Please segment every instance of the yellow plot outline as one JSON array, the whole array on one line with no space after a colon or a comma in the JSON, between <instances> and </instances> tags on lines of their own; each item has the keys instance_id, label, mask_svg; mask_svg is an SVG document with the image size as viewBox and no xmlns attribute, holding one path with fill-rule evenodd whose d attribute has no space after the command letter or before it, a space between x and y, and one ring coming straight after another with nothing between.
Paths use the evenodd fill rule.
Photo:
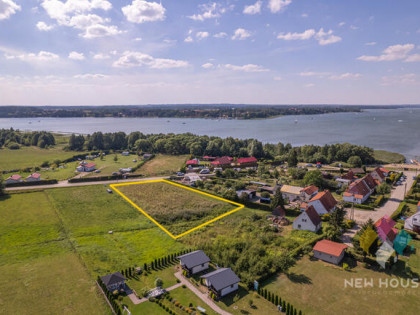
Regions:
<instances>
[{"instance_id":1,"label":"yellow plot outline","mask_svg":"<svg viewBox=\"0 0 420 315\"><path fill-rule=\"evenodd\" d=\"M109 186L127 201L135 208L138 210L170 236L174 239L177 239L200 228L205 226L216 221L237 211L244 208L245 206L241 204L207 193L176 183L163 179L158 179L154 180L151 180L135 182L115 184L112 184ZM181 234L175 236L171 233L148 214L130 199L119 190L115 187L123 186L139 184L156 183L157 182L164 182L176 186L204 195L232 204L238 207L230 211L208 221Z\"/></svg>"}]
</instances>

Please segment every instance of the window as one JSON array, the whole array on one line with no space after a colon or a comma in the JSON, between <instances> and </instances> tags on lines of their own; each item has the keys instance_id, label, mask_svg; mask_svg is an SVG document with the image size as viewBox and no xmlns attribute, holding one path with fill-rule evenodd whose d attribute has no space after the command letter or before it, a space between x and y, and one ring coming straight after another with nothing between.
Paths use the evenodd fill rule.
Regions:
<instances>
[{"instance_id":1,"label":"window","mask_svg":"<svg viewBox=\"0 0 420 315\"><path fill-rule=\"evenodd\" d=\"M201 267L204 267L204 264L202 264Z\"/></svg>"},{"instance_id":2,"label":"window","mask_svg":"<svg viewBox=\"0 0 420 315\"><path fill-rule=\"evenodd\" d=\"M235 285L231 285L231 288L235 287L233 286Z\"/></svg>"},{"instance_id":3,"label":"window","mask_svg":"<svg viewBox=\"0 0 420 315\"><path fill-rule=\"evenodd\" d=\"M298 224L298 228L301 228L301 226L302 225Z\"/></svg>"}]
</instances>

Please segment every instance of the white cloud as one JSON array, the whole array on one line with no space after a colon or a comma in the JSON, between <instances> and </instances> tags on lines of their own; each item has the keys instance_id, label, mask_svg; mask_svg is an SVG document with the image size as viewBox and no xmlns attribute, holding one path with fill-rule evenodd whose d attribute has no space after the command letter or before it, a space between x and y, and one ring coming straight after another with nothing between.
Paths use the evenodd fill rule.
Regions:
<instances>
[{"instance_id":1,"label":"white cloud","mask_svg":"<svg viewBox=\"0 0 420 315\"><path fill-rule=\"evenodd\" d=\"M224 64L226 65L221 65L221 67L231 70L237 71L250 72L267 72L271 70L261 67L263 66L252 64L248 64L241 66L229 64Z\"/></svg>"},{"instance_id":2,"label":"white cloud","mask_svg":"<svg viewBox=\"0 0 420 315\"><path fill-rule=\"evenodd\" d=\"M99 60L103 60L111 58L110 57L109 55L102 53L97 53L99 54L95 54L93 57L93 59Z\"/></svg>"},{"instance_id":3,"label":"white cloud","mask_svg":"<svg viewBox=\"0 0 420 315\"><path fill-rule=\"evenodd\" d=\"M326 45L336 43L342 40L342 38L338 36L334 35L332 30L330 30L327 32L324 31L322 27L315 36L315 37L320 45Z\"/></svg>"},{"instance_id":4,"label":"white cloud","mask_svg":"<svg viewBox=\"0 0 420 315\"><path fill-rule=\"evenodd\" d=\"M107 75L101 74L95 74L85 73L87 74L82 74L74 75L73 78L80 79L103 79L108 77Z\"/></svg>"},{"instance_id":5,"label":"white cloud","mask_svg":"<svg viewBox=\"0 0 420 315\"><path fill-rule=\"evenodd\" d=\"M354 30L358 30L360 27L354 25L350 25L350 29Z\"/></svg>"},{"instance_id":6,"label":"white cloud","mask_svg":"<svg viewBox=\"0 0 420 315\"><path fill-rule=\"evenodd\" d=\"M311 77L316 76L321 78L327 76L331 74L332 73L326 72L317 72L309 71L307 72L303 72L299 73L300 76L309 77Z\"/></svg>"},{"instance_id":7,"label":"white cloud","mask_svg":"<svg viewBox=\"0 0 420 315\"><path fill-rule=\"evenodd\" d=\"M340 22L338 25L341 27L345 25L347 23L343 22Z\"/></svg>"},{"instance_id":8,"label":"white cloud","mask_svg":"<svg viewBox=\"0 0 420 315\"><path fill-rule=\"evenodd\" d=\"M205 69L209 69L214 68L214 65L211 63L206 63L201 66L201 67Z\"/></svg>"},{"instance_id":9,"label":"white cloud","mask_svg":"<svg viewBox=\"0 0 420 315\"><path fill-rule=\"evenodd\" d=\"M282 79L283 78L279 76L275 76L274 78L273 76L273 80L277 81L281 81Z\"/></svg>"},{"instance_id":10,"label":"white cloud","mask_svg":"<svg viewBox=\"0 0 420 315\"><path fill-rule=\"evenodd\" d=\"M113 67L118 67L125 68L146 66L146 67L154 69L158 69L179 68L186 67L189 65L187 61L170 59L155 58L149 55L143 53L132 51L125 51L119 59L113 63Z\"/></svg>"},{"instance_id":11,"label":"white cloud","mask_svg":"<svg viewBox=\"0 0 420 315\"><path fill-rule=\"evenodd\" d=\"M312 38L316 33L314 29L308 29L301 33L292 33L290 32L286 34L280 34L276 37L279 39L288 40L306 40Z\"/></svg>"},{"instance_id":12,"label":"white cloud","mask_svg":"<svg viewBox=\"0 0 420 315\"><path fill-rule=\"evenodd\" d=\"M56 54L49 52L45 51L41 51L36 54L34 53L26 53L18 55L13 55L7 54L5 55L6 59L17 59L28 62L38 62L38 61L42 62L58 60L59 56Z\"/></svg>"},{"instance_id":13,"label":"white cloud","mask_svg":"<svg viewBox=\"0 0 420 315\"><path fill-rule=\"evenodd\" d=\"M390 76L386 76L382 77L382 81L381 85L385 86L389 86L394 85L392 86L404 84L403 85L419 84L419 82L417 79L417 75L413 73L409 73L407 74Z\"/></svg>"},{"instance_id":14,"label":"white cloud","mask_svg":"<svg viewBox=\"0 0 420 315\"><path fill-rule=\"evenodd\" d=\"M228 34L224 32L220 32L214 35L213 36L213 37L218 38L224 38L228 36Z\"/></svg>"},{"instance_id":15,"label":"white cloud","mask_svg":"<svg viewBox=\"0 0 420 315\"><path fill-rule=\"evenodd\" d=\"M374 42L368 42L364 44L367 46L373 46L377 44L377 43L373 41Z\"/></svg>"},{"instance_id":16,"label":"white cloud","mask_svg":"<svg viewBox=\"0 0 420 315\"><path fill-rule=\"evenodd\" d=\"M392 61L399 60L407 58L408 53L414 49L414 44L406 44L404 45L393 45L386 48L381 55L377 56L372 56L364 55L357 58L358 60L367 61L373 61L377 62L382 61Z\"/></svg>"},{"instance_id":17,"label":"white cloud","mask_svg":"<svg viewBox=\"0 0 420 315\"><path fill-rule=\"evenodd\" d=\"M0 0L0 20L8 19L10 16L15 14L16 12L21 10L21 6L16 4L14 1L10 0Z\"/></svg>"},{"instance_id":18,"label":"white cloud","mask_svg":"<svg viewBox=\"0 0 420 315\"><path fill-rule=\"evenodd\" d=\"M225 13L228 9L215 2L210 2L212 3L205 4L201 4L198 6L200 10L201 14L195 14L191 16L187 16L191 19L197 21L203 21L207 19L212 19L220 17L221 15Z\"/></svg>"},{"instance_id":19,"label":"white cloud","mask_svg":"<svg viewBox=\"0 0 420 315\"><path fill-rule=\"evenodd\" d=\"M239 28L234 31L234 35L231 37L233 41L234 40L243 40L251 36L251 33L248 31L242 28Z\"/></svg>"},{"instance_id":20,"label":"white cloud","mask_svg":"<svg viewBox=\"0 0 420 315\"><path fill-rule=\"evenodd\" d=\"M208 37L209 37L209 32L204 32L200 31L202 32L197 32L196 35L196 37L200 40L204 39Z\"/></svg>"},{"instance_id":21,"label":"white cloud","mask_svg":"<svg viewBox=\"0 0 420 315\"><path fill-rule=\"evenodd\" d=\"M84 54L83 53L79 53L75 51L73 51L69 53L68 58L74 60L84 60L85 58Z\"/></svg>"},{"instance_id":22,"label":"white cloud","mask_svg":"<svg viewBox=\"0 0 420 315\"><path fill-rule=\"evenodd\" d=\"M356 79L361 77L361 74L359 73L342 73L344 74L337 75L333 75L329 77L331 80L335 80L352 79Z\"/></svg>"},{"instance_id":23,"label":"white cloud","mask_svg":"<svg viewBox=\"0 0 420 315\"><path fill-rule=\"evenodd\" d=\"M53 29L55 27L52 25L48 25L44 22L43 21L40 21L36 24L36 28L37 26L38 30L43 31L48 31Z\"/></svg>"},{"instance_id":24,"label":"white cloud","mask_svg":"<svg viewBox=\"0 0 420 315\"><path fill-rule=\"evenodd\" d=\"M110 26L98 24L96 24L90 26L86 28L85 33L79 35L85 38L93 38L109 36L116 35L122 33L122 31L119 31L117 27L112 25Z\"/></svg>"},{"instance_id":25,"label":"white cloud","mask_svg":"<svg viewBox=\"0 0 420 315\"><path fill-rule=\"evenodd\" d=\"M309 15L306 13L302 13L304 14L301 14L302 19L303 18L307 18Z\"/></svg>"},{"instance_id":26,"label":"white cloud","mask_svg":"<svg viewBox=\"0 0 420 315\"><path fill-rule=\"evenodd\" d=\"M284 9L293 2L290 0L269 0L268 7L272 13L276 13Z\"/></svg>"},{"instance_id":27,"label":"white cloud","mask_svg":"<svg viewBox=\"0 0 420 315\"><path fill-rule=\"evenodd\" d=\"M134 41L142 41L142 38L138 37L134 38Z\"/></svg>"},{"instance_id":28,"label":"white cloud","mask_svg":"<svg viewBox=\"0 0 420 315\"><path fill-rule=\"evenodd\" d=\"M255 4L251 5L249 5L245 6L243 12L244 14L253 15L257 14L261 12L261 7L262 3L261 1L257 1Z\"/></svg>"},{"instance_id":29,"label":"white cloud","mask_svg":"<svg viewBox=\"0 0 420 315\"><path fill-rule=\"evenodd\" d=\"M161 3L144 1L142 0L134 0L131 5L129 5L122 7L122 11L125 16L129 22L138 23L150 22L157 21L161 21L165 19L165 13L166 9L162 5Z\"/></svg>"},{"instance_id":30,"label":"white cloud","mask_svg":"<svg viewBox=\"0 0 420 315\"><path fill-rule=\"evenodd\" d=\"M403 61L408 62L420 62L420 54L412 54L414 55L410 55Z\"/></svg>"},{"instance_id":31,"label":"white cloud","mask_svg":"<svg viewBox=\"0 0 420 315\"><path fill-rule=\"evenodd\" d=\"M185 42L189 43L194 41L192 37L190 36L189 36L185 38L184 41Z\"/></svg>"}]
</instances>

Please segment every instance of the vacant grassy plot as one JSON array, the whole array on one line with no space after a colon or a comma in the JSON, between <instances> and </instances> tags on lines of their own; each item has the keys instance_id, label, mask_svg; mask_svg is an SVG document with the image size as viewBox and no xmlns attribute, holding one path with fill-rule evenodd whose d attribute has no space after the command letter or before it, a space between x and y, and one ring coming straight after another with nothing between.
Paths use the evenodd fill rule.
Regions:
<instances>
[{"instance_id":1,"label":"vacant grassy plot","mask_svg":"<svg viewBox=\"0 0 420 315\"><path fill-rule=\"evenodd\" d=\"M405 161L405 158L403 154L388 151L382 150L374 150L374 157L377 161L381 161L381 162L386 164L389 163L400 163Z\"/></svg>"},{"instance_id":2,"label":"vacant grassy plot","mask_svg":"<svg viewBox=\"0 0 420 315\"><path fill-rule=\"evenodd\" d=\"M420 308L419 289L409 288L379 288L379 278L383 281L390 280L396 277L383 272L374 271L358 266L349 272L330 264L319 261L312 261L305 257L290 270L288 275L283 274L266 282L264 288L280 296L307 314L335 314L339 311L343 314L384 314L401 314L402 310L406 314L416 314ZM354 278L360 278L373 279L374 288L345 288L344 279L350 280Z\"/></svg>"},{"instance_id":3,"label":"vacant grassy plot","mask_svg":"<svg viewBox=\"0 0 420 315\"><path fill-rule=\"evenodd\" d=\"M130 288L134 289L140 295L142 291L145 287L149 289L155 288L155 279L160 278L163 282L163 288L167 288L172 286L177 283L177 279L174 275L176 271L175 265L171 265L161 270L155 270L144 273L140 275L135 278L129 279L127 282Z\"/></svg>"},{"instance_id":4,"label":"vacant grassy plot","mask_svg":"<svg viewBox=\"0 0 420 315\"><path fill-rule=\"evenodd\" d=\"M153 176L157 176L170 175L180 170L180 169L188 158L188 155L173 156L165 155L156 155L153 159L145 163L139 170L139 172L147 177Z\"/></svg>"},{"instance_id":5,"label":"vacant grassy plot","mask_svg":"<svg viewBox=\"0 0 420 315\"><path fill-rule=\"evenodd\" d=\"M99 158L94 159L92 162L96 164L96 169L100 170L100 174L92 172L85 176L87 177L104 176L111 175L115 172L117 172L122 168L129 168L129 167L133 168L139 164L142 158L135 155L124 156L120 154L110 154L102 158L102 160ZM136 170L133 174L140 173L140 170ZM114 161L115 156L117 156L117 161ZM135 160L137 162L132 162Z\"/></svg>"},{"instance_id":6,"label":"vacant grassy plot","mask_svg":"<svg viewBox=\"0 0 420 315\"><path fill-rule=\"evenodd\" d=\"M0 170L9 170L25 168L30 167L40 166L44 161L48 161L51 163L55 160L61 160L69 158L76 154L80 154L71 151L67 152L63 150L63 145L57 145L53 148L47 149L43 149L36 147L32 146L28 147L22 147L18 150L0 149Z\"/></svg>"},{"instance_id":7,"label":"vacant grassy plot","mask_svg":"<svg viewBox=\"0 0 420 315\"><path fill-rule=\"evenodd\" d=\"M236 208L236 206L226 202L180 187L164 182L153 182L120 186L115 187L149 215L175 235L182 233L209 220Z\"/></svg>"}]
</instances>

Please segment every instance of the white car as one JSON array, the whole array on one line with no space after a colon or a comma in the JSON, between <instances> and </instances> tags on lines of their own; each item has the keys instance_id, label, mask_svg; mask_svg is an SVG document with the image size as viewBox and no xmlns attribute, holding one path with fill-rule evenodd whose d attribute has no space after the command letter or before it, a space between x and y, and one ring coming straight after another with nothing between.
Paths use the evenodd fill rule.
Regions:
<instances>
[{"instance_id":1,"label":"white car","mask_svg":"<svg viewBox=\"0 0 420 315\"><path fill-rule=\"evenodd\" d=\"M210 172L210 170L208 169L203 169L198 173L203 174L209 174Z\"/></svg>"}]
</instances>

